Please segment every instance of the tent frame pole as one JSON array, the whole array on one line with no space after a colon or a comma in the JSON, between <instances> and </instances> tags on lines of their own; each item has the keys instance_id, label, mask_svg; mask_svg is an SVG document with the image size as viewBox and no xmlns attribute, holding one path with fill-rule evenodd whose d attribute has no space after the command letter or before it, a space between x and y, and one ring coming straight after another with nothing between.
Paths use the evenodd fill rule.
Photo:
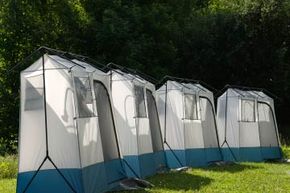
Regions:
<instances>
[{"instance_id":1,"label":"tent frame pole","mask_svg":"<svg viewBox=\"0 0 290 193\"><path fill-rule=\"evenodd\" d=\"M165 110L164 108L165 113L164 122L164 143L166 143L166 137L167 131L166 133L167 127L167 100L169 99L167 99L168 85L167 87L168 83L166 83L165 96L165 108L164 106Z\"/></svg>"},{"instance_id":2,"label":"tent frame pole","mask_svg":"<svg viewBox=\"0 0 290 193\"><path fill-rule=\"evenodd\" d=\"M221 146L222 148L224 144L227 144L228 148L229 148L230 152L232 155L235 161L237 161L237 159L232 150L227 141L227 119L228 111L227 113L228 109L228 89L226 92L226 97L225 112L225 136L224 141Z\"/></svg>"}]
</instances>

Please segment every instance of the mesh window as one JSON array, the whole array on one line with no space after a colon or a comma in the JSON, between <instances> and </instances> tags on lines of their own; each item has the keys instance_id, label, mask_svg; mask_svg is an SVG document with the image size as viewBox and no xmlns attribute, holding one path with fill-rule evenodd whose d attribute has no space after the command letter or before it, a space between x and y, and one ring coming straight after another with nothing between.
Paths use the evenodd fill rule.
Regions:
<instances>
[{"instance_id":1,"label":"mesh window","mask_svg":"<svg viewBox=\"0 0 290 193\"><path fill-rule=\"evenodd\" d=\"M191 94L184 94L185 108L184 106L185 110L185 119L193 120L197 120L198 118L198 114L197 105L196 96Z\"/></svg>"},{"instance_id":2,"label":"mesh window","mask_svg":"<svg viewBox=\"0 0 290 193\"><path fill-rule=\"evenodd\" d=\"M274 122L273 119L271 111L269 106L268 106L264 104L258 103L258 119L259 121L268 122Z\"/></svg>"},{"instance_id":3,"label":"mesh window","mask_svg":"<svg viewBox=\"0 0 290 193\"><path fill-rule=\"evenodd\" d=\"M241 121L244 122L255 122L255 101L253 100L245 99L247 100L243 99L241 101Z\"/></svg>"},{"instance_id":4,"label":"mesh window","mask_svg":"<svg viewBox=\"0 0 290 193\"><path fill-rule=\"evenodd\" d=\"M162 151L163 149L162 142L161 131L159 122L157 109L155 100L153 96L151 91L146 89L147 103L148 114L150 127L152 141L153 149L154 152Z\"/></svg>"},{"instance_id":5,"label":"mesh window","mask_svg":"<svg viewBox=\"0 0 290 193\"><path fill-rule=\"evenodd\" d=\"M94 90L98 116L100 131L102 143L104 157L104 161L108 161L119 158L117 142L116 138L114 125L113 120L113 116L109 96L107 91L103 84L97 81L94 81Z\"/></svg>"},{"instance_id":6,"label":"mesh window","mask_svg":"<svg viewBox=\"0 0 290 193\"><path fill-rule=\"evenodd\" d=\"M28 77L25 81L25 101L24 110L26 111L30 111L42 109L44 105L43 96L43 76L41 75L36 76Z\"/></svg>"},{"instance_id":7,"label":"mesh window","mask_svg":"<svg viewBox=\"0 0 290 193\"><path fill-rule=\"evenodd\" d=\"M146 117L145 99L144 92L144 87L140 86L136 86L136 84L134 88L135 92L135 96L136 108L136 116L139 117Z\"/></svg>"},{"instance_id":8,"label":"mesh window","mask_svg":"<svg viewBox=\"0 0 290 193\"><path fill-rule=\"evenodd\" d=\"M269 104L265 104L260 102L258 102L258 117L259 125L260 139L261 143L260 141L261 146L266 147L277 146L279 145L278 138L276 131L275 119L271 107Z\"/></svg>"},{"instance_id":9,"label":"mesh window","mask_svg":"<svg viewBox=\"0 0 290 193\"><path fill-rule=\"evenodd\" d=\"M93 109L93 100L92 95L90 82L88 77L75 77L74 79L76 92L77 98L78 107L79 115L80 118L85 117L90 117L94 116Z\"/></svg>"}]
</instances>

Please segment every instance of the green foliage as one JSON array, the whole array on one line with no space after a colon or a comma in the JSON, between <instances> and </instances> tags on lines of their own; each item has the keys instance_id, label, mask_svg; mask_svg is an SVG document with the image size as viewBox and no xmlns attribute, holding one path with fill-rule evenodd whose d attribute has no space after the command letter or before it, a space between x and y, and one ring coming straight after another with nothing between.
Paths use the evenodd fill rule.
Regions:
<instances>
[{"instance_id":1,"label":"green foliage","mask_svg":"<svg viewBox=\"0 0 290 193\"><path fill-rule=\"evenodd\" d=\"M172 0L164 1L140 0L136 1L120 0L46 0L36 1L24 0L20 1L10 0L0 1L0 137L3 139L8 152L15 153L16 151L14 143L17 138L18 129L19 89L19 71L30 65L29 61L8 74L8 69L20 62L34 50L42 45L77 53L89 56L103 63L112 62L138 69L158 79L166 74L195 79L200 79L219 89L226 84L235 84L259 87L264 87L279 96L280 100L276 100L277 113L279 128L283 136L290 136L290 132L286 129L289 124L288 117L290 110L290 4L288 0Z\"/></svg>"},{"instance_id":2,"label":"green foliage","mask_svg":"<svg viewBox=\"0 0 290 193\"><path fill-rule=\"evenodd\" d=\"M15 193L16 191L16 179L0 179L0 192L3 193Z\"/></svg>"},{"instance_id":3,"label":"green foliage","mask_svg":"<svg viewBox=\"0 0 290 193\"><path fill-rule=\"evenodd\" d=\"M16 178L17 174L17 169L18 165L17 158L16 156L6 156L4 157L0 157L0 180L3 179L11 179Z\"/></svg>"},{"instance_id":4,"label":"green foliage","mask_svg":"<svg viewBox=\"0 0 290 193\"><path fill-rule=\"evenodd\" d=\"M283 156L285 159L289 159L290 161L290 147L285 145L283 145L282 148Z\"/></svg>"}]
</instances>

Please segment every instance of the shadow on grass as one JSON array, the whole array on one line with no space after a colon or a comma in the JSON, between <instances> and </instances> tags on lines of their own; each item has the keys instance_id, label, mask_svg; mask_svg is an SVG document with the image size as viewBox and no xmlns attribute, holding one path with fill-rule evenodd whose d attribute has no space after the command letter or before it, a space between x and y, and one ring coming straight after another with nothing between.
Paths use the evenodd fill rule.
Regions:
<instances>
[{"instance_id":1,"label":"shadow on grass","mask_svg":"<svg viewBox=\"0 0 290 193\"><path fill-rule=\"evenodd\" d=\"M206 177L195 175L189 173L183 172L170 172L172 173L160 174L155 176L149 179L149 181L153 183L155 187L152 189L159 189L176 190L181 191L198 190L202 187L207 185L211 183L212 179ZM143 191L146 192L148 191Z\"/></svg>"},{"instance_id":2,"label":"shadow on grass","mask_svg":"<svg viewBox=\"0 0 290 193\"><path fill-rule=\"evenodd\" d=\"M242 172L246 170L252 170L262 168L256 165L251 165L243 163L242 164L238 163L232 163L230 164L223 165L217 166L211 166L203 168L201 169L207 171L222 172L226 172L233 173Z\"/></svg>"}]
</instances>

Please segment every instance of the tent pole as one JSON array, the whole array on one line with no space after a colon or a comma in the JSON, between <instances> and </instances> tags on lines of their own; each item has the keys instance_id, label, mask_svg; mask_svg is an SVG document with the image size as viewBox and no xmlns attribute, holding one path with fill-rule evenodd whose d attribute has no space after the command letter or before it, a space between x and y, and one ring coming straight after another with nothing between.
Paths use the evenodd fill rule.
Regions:
<instances>
[{"instance_id":1,"label":"tent pole","mask_svg":"<svg viewBox=\"0 0 290 193\"><path fill-rule=\"evenodd\" d=\"M226 97L225 112L225 136L224 141L221 147L226 143L235 161L237 161L237 160L228 143L227 140L226 135L227 137L227 122L228 106L228 89L226 92Z\"/></svg>"},{"instance_id":2,"label":"tent pole","mask_svg":"<svg viewBox=\"0 0 290 193\"><path fill-rule=\"evenodd\" d=\"M58 168L49 156L47 158L53 165L59 174L60 176L61 174L61 176L65 181L66 183L69 187L74 193L77 193L76 189L75 191L72 185L70 183Z\"/></svg>"},{"instance_id":3,"label":"tent pole","mask_svg":"<svg viewBox=\"0 0 290 193\"><path fill-rule=\"evenodd\" d=\"M227 141L225 139L224 143L226 143L235 161L237 161L237 159L232 150Z\"/></svg>"},{"instance_id":4,"label":"tent pole","mask_svg":"<svg viewBox=\"0 0 290 193\"><path fill-rule=\"evenodd\" d=\"M132 172L135 176L136 177L141 179L141 176L138 175L128 162L124 159L122 159L124 162Z\"/></svg>"},{"instance_id":5,"label":"tent pole","mask_svg":"<svg viewBox=\"0 0 290 193\"><path fill-rule=\"evenodd\" d=\"M227 128L227 114L228 106L227 108L228 104L228 89L226 92L226 97L225 112L225 131L224 142L226 142ZM222 146L224 144L223 142Z\"/></svg>"},{"instance_id":6,"label":"tent pole","mask_svg":"<svg viewBox=\"0 0 290 193\"><path fill-rule=\"evenodd\" d=\"M49 155L48 144L48 129L47 114L47 109L46 94L46 89L45 74L45 68L44 55L42 55L42 60L43 76L43 92L44 108L44 114L45 124L45 128L46 144L46 157L50 156Z\"/></svg>"},{"instance_id":7,"label":"tent pole","mask_svg":"<svg viewBox=\"0 0 290 193\"><path fill-rule=\"evenodd\" d=\"M166 136L167 122L167 99L168 85L167 87L168 82L166 83L165 96L165 110L164 125L164 143L166 143Z\"/></svg>"},{"instance_id":8,"label":"tent pole","mask_svg":"<svg viewBox=\"0 0 290 193\"><path fill-rule=\"evenodd\" d=\"M37 170L29 182L25 188L23 192L24 193L26 192L33 181L39 172L41 168L44 164L45 162L48 158L48 156L46 156L39 167L38 168Z\"/></svg>"},{"instance_id":9,"label":"tent pole","mask_svg":"<svg viewBox=\"0 0 290 193\"><path fill-rule=\"evenodd\" d=\"M173 150L167 142L165 141L164 143L166 144L176 159L181 167L185 167L183 165L176 154L175 154Z\"/></svg>"}]
</instances>

